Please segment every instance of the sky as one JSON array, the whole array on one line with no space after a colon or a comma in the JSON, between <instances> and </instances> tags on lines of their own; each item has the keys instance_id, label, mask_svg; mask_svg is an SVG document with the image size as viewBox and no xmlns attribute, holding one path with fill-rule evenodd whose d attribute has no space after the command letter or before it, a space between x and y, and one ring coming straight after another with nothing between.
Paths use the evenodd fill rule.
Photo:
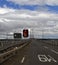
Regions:
<instances>
[{"instance_id":1,"label":"sky","mask_svg":"<svg viewBox=\"0 0 58 65\"><path fill-rule=\"evenodd\" d=\"M25 28L30 28L30 29L34 31L30 33L35 35L33 36L36 38L41 38L44 34L44 38L58 38L58 0L0 0L0 35L5 33L9 33L17 31L20 29Z\"/></svg>"}]
</instances>

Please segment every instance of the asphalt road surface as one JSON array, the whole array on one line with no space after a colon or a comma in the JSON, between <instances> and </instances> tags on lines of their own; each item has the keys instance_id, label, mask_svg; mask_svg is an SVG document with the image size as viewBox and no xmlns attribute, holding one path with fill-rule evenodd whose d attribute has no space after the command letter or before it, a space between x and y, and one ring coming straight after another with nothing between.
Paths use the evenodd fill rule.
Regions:
<instances>
[{"instance_id":1,"label":"asphalt road surface","mask_svg":"<svg viewBox=\"0 0 58 65\"><path fill-rule=\"evenodd\" d=\"M34 40L36 39L32 40L32 42L23 48L18 51L16 55L8 59L8 60L1 64L2 65L58 65L58 46L53 46L45 43L39 40Z\"/></svg>"}]
</instances>

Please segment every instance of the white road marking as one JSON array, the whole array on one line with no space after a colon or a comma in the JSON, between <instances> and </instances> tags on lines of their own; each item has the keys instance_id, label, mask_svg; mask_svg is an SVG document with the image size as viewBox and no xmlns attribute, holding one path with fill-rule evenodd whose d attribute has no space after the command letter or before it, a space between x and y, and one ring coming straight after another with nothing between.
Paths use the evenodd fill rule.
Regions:
<instances>
[{"instance_id":1,"label":"white road marking","mask_svg":"<svg viewBox=\"0 0 58 65\"><path fill-rule=\"evenodd\" d=\"M57 62L56 60L49 55L48 56L50 59L47 60L50 62L52 61Z\"/></svg>"},{"instance_id":2,"label":"white road marking","mask_svg":"<svg viewBox=\"0 0 58 65\"><path fill-rule=\"evenodd\" d=\"M42 46L47 49L49 48L46 46Z\"/></svg>"},{"instance_id":3,"label":"white road marking","mask_svg":"<svg viewBox=\"0 0 58 65\"><path fill-rule=\"evenodd\" d=\"M43 47L50 50L56 54L58 54L58 52L54 50L49 48L50 47L44 46Z\"/></svg>"},{"instance_id":4,"label":"white road marking","mask_svg":"<svg viewBox=\"0 0 58 65\"><path fill-rule=\"evenodd\" d=\"M58 52L52 49L50 50L56 54L58 54Z\"/></svg>"},{"instance_id":5,"label":"white road marking","mask_svg":"<svg viewBox=\"0 0 58 65\"><path fill-rule=\"evenodd\" d=\"M21 61L21 63L23 63L25 59L25 57L23 57Z\"/></svg>"},{"instance_id":6,"label":"white road marking","mask_svg":"<svg viewBox=\"0 0 58 65\"><path fill-rule=\"evenodd\" d=\"M51 61L56 62L57 62L54 58L49 55L45 56L47 55L38 55L38 57L39 61L44 62L53 62Z\"/></svg>"},{"instance_id":7,"label":"white road marking","mask_svg":"<svg viewBox=\"0 0 58 65\"><path fill-rule=\"evenodd\" d=\"M47 59L46 55L38 55L38 59L42 62L47 62L48 58Z\"/></svg>"}]
</instances>

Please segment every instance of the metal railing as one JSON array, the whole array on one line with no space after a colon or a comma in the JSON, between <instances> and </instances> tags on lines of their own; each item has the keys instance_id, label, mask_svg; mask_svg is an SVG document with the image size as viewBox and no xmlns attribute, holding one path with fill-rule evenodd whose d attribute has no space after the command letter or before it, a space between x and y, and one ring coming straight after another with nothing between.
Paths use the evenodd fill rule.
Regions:
<instances>
[{"instance_id":1,"label":"metal railing","mask_svg":"<svg viewBox=\"0 0 58 65\"><path fill-rule=\"evenodd\" d=\"M0 43L4 44L2 45L4 46L0 46L1 47L0 52L0 63L4 63L3 62L11 57L16 54L18 50L22 48L31 42L31 39L25 40L12 39L11 40L9 39L4 40L6 39L2 40L0 40Z\"/></svg>"}]
</instances>

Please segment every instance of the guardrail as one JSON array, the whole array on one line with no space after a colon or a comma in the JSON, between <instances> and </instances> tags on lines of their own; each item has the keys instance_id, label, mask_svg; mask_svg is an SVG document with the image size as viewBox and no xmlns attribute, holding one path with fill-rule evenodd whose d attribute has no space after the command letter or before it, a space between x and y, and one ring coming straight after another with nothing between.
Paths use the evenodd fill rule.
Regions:
<instances>
[{"instance_id":1,"label":"guardrail","mask_svg":"<svg viewBox=\"0 0 58 65\"><path fill-rule=\"evenodd\" d=\"M58 46L58 39L43 39L42 42L43 42L50 45L57 46Z\"/></svg>"},{"instance_id":2,"label":"guardrail","mask_svg":"<svg viewBox=\"0 0 58 65\"><path fill-rule=\"evenodd\" d=\"M25 46L29 43L31 42L30 38L29 40L20 40L20 43L18 43L5 49L4 50L0 50L1 51L2 51L0 54L0 63L4 63L3 62L11 57L16 54L18 50Z\"/></svg>"}]
</instances>

